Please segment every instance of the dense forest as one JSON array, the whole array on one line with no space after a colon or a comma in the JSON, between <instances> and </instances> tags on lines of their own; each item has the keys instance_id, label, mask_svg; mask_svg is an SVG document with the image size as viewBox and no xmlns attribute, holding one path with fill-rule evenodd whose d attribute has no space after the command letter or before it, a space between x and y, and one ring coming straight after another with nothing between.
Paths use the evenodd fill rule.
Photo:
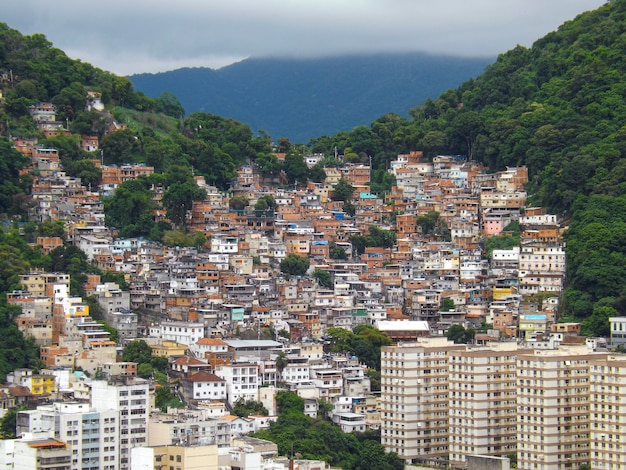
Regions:
<instances>
[{"instance_id":1,"label":"dense forest","mask_svg":"<svg viewBox=\"0 0 626 470\"><path fill-rule=\"evenodd\" d=\"M392 112L407 116L408 109L430 97L436 97L447 89L456 87L471 77L477 77L494 58L473 58L433 55L421 53L371 54L322 58L250 58L216 70L205 68L186 68L154 74L140 74L128 76L136 89L154 98L164 92L174 93L188 112L203 111L233 118L246 123L254 130L263 129L275 138L286 137L295 142L305 142L313 137L350 129L357 125L370 122L385 113Z\"/></svg>"},{"instance_id":2,"label":"dense forest","mask_svg":"<svg viewBox=\"0 0 626 470\"><path fill-rule=\"evenodd\" d=\"M534 43L531 48L518 47L501 55L482 75L411 109L409 118L387 113L370 124L298 144L280 138L276 143L265 132L255 136L247 124L205 112L187 114L176 97L167 92L154 99L134 90L129 79L116 76L65 56L40 34L26 36L0 23L0 84L2 91L0 114L0 210L10 229L16 221L26 223L31 175L19 173L27 161L13 149L8 136L41 137L30 116L29 106L40 101L51 101L73 134L41 141L58 149L66 172L97 184L100 174L88 155L77 146L77 135L92 134L100 136L102 161L111 164L146 162L158 170L152 179L125 184L116 195L105 201L107 224L128 235L162 238L167 229L185 229L181 213L193 200L203 197L191 183L193 174L203 175L208 182L226 191L238 165L254 161L264 174L284 178L285 182L323 179L325 165L336 164L329 157L310 171L301 158L306 152L344 153L347 161L373 161L372 188L383 192L392 182L385 168L397 154L419 149L429 156L440 154L462 154L486 164L492 172L509 166L528 165L531 202L561 216L568 228L565 234L568 268L568 286L564 296L562 318L586 320L599 326L592 331L602 333L608 315L626 315L626 150L626 0L613 0L595 11L584 13ZM39 258L8 235L0 241L0 247L11 261L2 264L2 292L15 286L15 272L21 266L47 265L53 261ZM164 204L175 227L158 225L150 216L152 202L147 192L159 185L165 187ZM84 105L88 90L100 92L107 111L86 111ZM107 134L107 128L113 120L129 125L127 130ZM273 151L287 152L284 162L273 156ZM31 223L30 234L41 229Z\"/></svg>"}]
</instances>

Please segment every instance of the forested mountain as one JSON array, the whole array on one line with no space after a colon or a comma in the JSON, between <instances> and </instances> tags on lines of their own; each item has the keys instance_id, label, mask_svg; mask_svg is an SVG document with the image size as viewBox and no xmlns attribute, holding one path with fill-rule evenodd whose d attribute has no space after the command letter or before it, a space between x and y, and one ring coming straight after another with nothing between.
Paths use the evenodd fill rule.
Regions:
<instances>
[{"instance_id":1,"label":"forested mountain","mask_svg":"<svg viewBox=\"0 0 626 470\"><path fill-rule=\"evenodd\" d=\"M568 286L564 296L564 318L583 319L601 326L593 330L601 334L607 316L626 313L626 187L626 0L613 0L595 11L584 13L538 41L530 48L518 47L501 55L483 74L410 109L409 118L393 113L384 114L370 124L312 139L307 148L280 141L280 150L289 151L284 163L272 156L269 135L255 136L247 124L200 111L185 117L182 105L174 95L166 94L154 99L134 90L129 78L117 77L67 57L39 35L26 37L0 24L0 67L4 100L0 110L1 135L38 135L27 108L36 101L52 101L75 134L93 132L100 136L105 163L146 162L158 168L157 183L176 187L167 200L189 202L188 174L177 169L190 167L219 187L226 188L239 164L254 160L267 175L284 172L291 181L324 176L322 167L310 173L302 163L301 153L308 151L333 153L336 148L351 160L374 161L373 184L379 190L387 185L385 166L399 153L420 149L430 156L438 154L465 154L488 165L493 172L507 166L527 165L529 169L531 202L563 217L567 224ZM29 181L17 172L22 164L4 136L0 140L1 181L0 188L0 211L8 218L22 215ZM108 203L130 234L158 237L163 233L150 218L145 186L126 189L133 199ZM78 151L72 140L57 139L45 143L60 149L63 164L76 174L89 176L88 165L78 164L88 156ZM108 111L100 114L83 110L86 88L101 92ZM105 135L103 123L112 118L129 124L128 130Z\"/></svg>"},{"instance_id":2,"label":"forested mountain","mask_svg":"<svg viewBox=\"0 0 626 470\"><path fill-rule=\"evenodd\" d=\"M383 114L391 112L407 116L408 109L423 102L480 74L493 58L464 58L413 53L406 54L364 55L314 59L248 59L217 70L205 68L185 68L163 73L133 75L129 77L136 88L149 96L157 97L164 92L172 92L188 112L202 111L236 119L249 125L254 131L263 130L276 140L285 136L293 142L306 143L314 137L352 128L370 122Z\"/></svg>"},{"instance_id":3,"label":"forested mountain","mask_svg":"<svg viewBox=\"0 0 626 470\"><path fill-rule=\"evenodd\" d=\"M412 119L407 121L395 116L384 116L369 127L360 127L350 132L317 139L312 147L317 151L328 151L336 146L373 156L375 164L382 166L399 151L422 149L429 155L440 153L463 154L487 164L493 171L509 166L528 165L531 181L529 188L532 202L564 217L569 226L566 235L569 285L564 296L564 312L576 319L597 316L599 321L612 314L626 315L626 185L626 0L614 0L594 11L585 13L535 42L531 48L518 47L501 55L482 75L411 110Z\"/></svg>"}]
</instances>

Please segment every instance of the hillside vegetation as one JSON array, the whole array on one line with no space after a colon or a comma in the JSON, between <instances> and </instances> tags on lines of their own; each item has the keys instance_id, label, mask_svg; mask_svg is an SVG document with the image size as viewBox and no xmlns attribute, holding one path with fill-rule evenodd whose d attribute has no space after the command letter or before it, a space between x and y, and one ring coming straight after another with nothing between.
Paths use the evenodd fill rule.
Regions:
<instances>
[{"instance_id":1,"label":"hillside vegetation","mask_svg":"<svg viewBox=\"0 0 626 470\"><path fill-rule=\"evenodd\" d=\"M291 182L323 178L323 167L310 172L302 162L301 153L342 151L350 161L374 162L373 187L381 191L390 184L385 168L398 154L421 148L429 157L438 154L465 154L488 165L493 172L507 166L528 165L531 180L529 187L532 202L564 217L567 223L568 287L564 296L564 314L574 319L597 318L601 325L608 315L626 314L626 148L626 56L626 0L615 0L594 11L584 13L538 41L530 48L518 47L501 55L483 74L411 109L409 119L389 112L367 125L312 139L306 147L293 145L284 138L274 148L288 153L283 163L274 158L269 135L255 135L247 124L201 111L187 115L177 98L169 93L152 99L134 90L130 81L68 58L41 35L25 36L0 24L0 65L5 102L0 109L1 135L38 135L27 108L37 101L51 101L74 134L95 133L100 136L104 163L147 162L162 175L124 189L136 199L108 201L110 223L124 223L128 234L161 237L165 227L158 227L145 215L151 211L145 190L152 184L166 184L176 188L166 200L182 202L167 209L175 216L196 195L189 186L189 173L167 170L184 167L204 176L208 182L226 190L239 165L254 160L265 175L280 176ZM23 162L3 136L0 140L0 210L7 218L24 217L29 180L18 172ZM74 140L58 138L47 143L60 149L61 159L68 171L98 179L81 161L89 156L78 150ZM102 92L106 113L84 111L86 89ZM128 123L129 129L105 135L105 127L112 118ZM131 202L142 210L126 210Z\"/></svg>"},{"instance_id":2,"label":"hillside vegetation","mask_svg":"<svg viewBox=\"0 0 626 470\"><path fill-rule=\"evenodd\" d=\"M615 0L594 11L584 13L538 41L530 48L518 47L501 55L482 75L411 110L411 121L393 115L383 116L369 127L361 126L350 132L315 139L312 146L316 151L329 151L336 146L364 155L372 155L375 164L382 168L396 153L422 148L428 154L464 154L497 170L510 166L527 165L529 169L531 202L564 217L569 224L566 234L569 286L564 295L564 311L574 319L586 318L596 310L608 314L626 314L626 245L624 241L626 234L626 55L626 0Z\"/></svg>"},{"instance_id":3,"label":"hillside vegetation","mask_svg":"<svg viewBox=\"0 0 626 470\"><path fill-rule=\"evenodd\" d=\"M357 125L368 123L382 114L392 112L407 116L408 109L451 88L458 86L466 80L481 73L494 58L471 58L429 55L420 53L345 56L329 58L303 59L251 58L217 70L205 68L185 68L162 73L133 75L129 77L136 88L149 96L158 96L165 91L175 94L188 112L206 112L234 118L247 124L255 131L264 130L276 140L281 137L287 137L293 142L304 143L320 135L351 129Z\"/></svg>"}]
</instances>

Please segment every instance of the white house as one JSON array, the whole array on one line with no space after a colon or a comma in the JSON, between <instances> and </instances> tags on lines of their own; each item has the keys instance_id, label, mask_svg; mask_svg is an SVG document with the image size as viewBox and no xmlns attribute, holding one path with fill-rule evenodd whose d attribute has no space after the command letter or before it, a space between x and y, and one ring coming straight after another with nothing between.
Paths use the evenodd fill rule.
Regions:
<instances>
[{"instance_id":1,"label":"white house","mask_svg":"<svg viewBox=\"0 0 626 470\"><path fill-rule=\"evenodd\" d=\"M181 381L183 388L183 394L187 400L223 400L227 398L227 384L225 380L214 374L203 371L201 371Z\"/></svg>"}]
</instances>

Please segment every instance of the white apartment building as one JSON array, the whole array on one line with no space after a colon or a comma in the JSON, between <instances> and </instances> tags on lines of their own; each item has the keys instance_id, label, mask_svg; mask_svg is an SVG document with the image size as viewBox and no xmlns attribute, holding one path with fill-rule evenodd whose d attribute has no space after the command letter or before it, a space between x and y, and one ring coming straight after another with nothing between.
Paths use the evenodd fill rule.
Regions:
<instances>
[{"instance_id":1,"label":"white apartment building","mask_svg":"<svg viewBox=\"0 0 626 470\"><path fill-rule=\"evenodd\" d=\"M512 268L517 269L519 265L520 247L514 247L510 249L497 249L493 250L491 260L491 268Z\"/></svg>"},{"instance_id":2,"label":"white apartment building","mask_svg":"<svg viewBox=\"0 0 626 470\"><path fill-rule=\"evenodd\" d=\"M244 400L258 400L259 394L259 373L257 364L246 362L234 362L229 364L220 364L216 366L215 374L226 381L227 395L228 401L233 405L240 397Z\"/></svg>"},{"instance_id":3,"label":"white apartment building","mask_svg":"<svg viewBox=\"0 0 626 470\"><path fill-rule=\"evenodd\" d=\"M215 357L224 357L228 355L228 344L219 338L202 338L190 345L189 349L196 357L204 359Z\"/></svg>"},{"instance_id":4,"label":"white apartment building","mask_svg":"<svg viewBox=\"0 0 626 470\"><path fill-rule=\"evenodd\" d=\"M205 371L201 371L181 380L182 384L183 392L186 400L225 400L227 397L227 393L226 381L214 374Z\"/></svg>"},{"instance_id":5,"label":"white apartment building","mask_svg":"<svg viewBox=\"0 0 626 470\"><path fill-rule=\"evenodd\" d=\"M215 234L211 237L210 245L211 247L210 249L212 253L228 254L237 254L239 250L238 237L229 235Z\"/></svg>"},{"instance_id":6,"label":"white apartment building","mask_svg":"<svg viewBox=\"0 0 626 470\"><path fill-rule=\"evenodd\" d=\"M287 357L287 363L281 372L281 380L288 384L296 384L311 380L310 379L310 373L309 358L298 354L289 354Z\"/></svg>"},{"instance_id":7,"label":"white apartment building","mask_svg":"<svg viewBox=\"0 0 626 470\"><path fill-rule=\"evenodd\" d=\"M52 433L28 433L19 439L0 440L0 467L15 470L70 470L70 465L71 455L70 446L66 443L49 435Z\"/></svg>"},{"instance_id":8,"label":"white apartment building","mask_svg":"<svg viewBox=\"0 0 626 470\"><path fill-rule=\"evenodd\" d=\"M332 401L343 394L343 380L342 373L339 369L317 368L313 368L311 371L312 383L318 388L320 397Z\"/></svg>"},{"instance_id":9,"label":"white apartment building","mask_svg":"<svg viewBox=\"0 0 626 470\"><path fill-rule=\"evenodd\" d=\"M464 345L456 345L443 338L419 338L417 343L402 343L396 346L383 347L381 351L381 396L380 401L381 423L381 443L388 451L397 453L403 460L416 462L421 459L448 458L449 446L449 395L448 382L450 353L466 349Z\"/></svg>"},{"instance_id":10,"label":"white apartment building","mask_svg":"<svg viewBox=\"0 0 626 470\"><path fill-rule=\"evenodd\" d=\"M115 410L93 411L88 403L70 402L57 402L50 405L43 405L34 410L19 411L17 418L17 434L52 431L54 437L68 444L71 452L71 470L116 470L119 457L118 447L119 439L119 412Z\"/></svg>"},{"instance_id":11,"label":"white apartment building","mask_svg":"<svg viewBox=\"0 0 626 470\"><path fill-rule=\"evenodd\" d=\"M121 290L118 284L110 282L96 285L94 295L100 306L105 310L105 314L109 314L121 310L130 310L130 292Z\"/></svg>"},{"instance_id":12,"label":"white apartment building","mask_svg":"<svg viewBox=\"0 0 626 470\"><path fill-rule=\"evenodd\" d=\"M181 409L169 414L158 412L151 415L148 427L148 446L214 444L220 447L228 447L231 441L230 423L221 419L221 416L211 417L202 409L191 410L187 409Z\"/></svg>"},{"instance_id":13,"label":"white apartment building","mask_svg":"<svg viewBox=\"0 0 626 470\"><path fill-rule=\"evenodd\" d=\"M605 470L616 470L626 468L626 427L624 423L626 419L626 404L623 399L626 394L626 356L620 355L615 355L591 360L590 373L590 395L589 399L590 407L590 459L592 469Z\"/></svg>"},{"instance_id":14,"label":"white apartment building","mask_svg":"<svg viewBox=\"0 0 626 470\"><path fill-rule=\"evenodd\" d=\"M119 460L114 468L124 470L131 469L130 451L131 447L144 446L147 442L147 428L150 409L149 382L145 379L126 377L120 377L108 380L96 380L92 381L91 400L91 405L94 410L104 412L112 410L119 412L119 440L117 447L119 454Z\"/></svg>"},{"instance_id":15,"label":"white apartment building","mask_svg":"<svg viewBox=\"0 0 626 470\"><path fill-rule=\"evenodd\" d=\"M517 343L500 343L482 347L450 344L445 338L424 338L415 343L384 347L381 353L381 442L388 451L395 452L408 463L436 459L447 460L454 468L466 466L471 455L505 456L517 452L518 469L556 470L577 469L584 464L590 464L593 470L616 470L626 468L626 405L622 402L626 391L626 355L589 352L588 346L561 346L557 349L517 349Z\"/></svg>"},{"instance_id":16,"label":"white apartment building","mask_svg":"<svg viewBox=\"0 0 626 470\"><path fill-rule=\"evenodd\" d=\"M517 391L518 411L518 428L517 445L518 469L561 470L575 468L590 461L590 361L605 355L589 353L586 347L581 347L563 347L557 350L533 350L520 353L517 360L518 387Z\"/></svg>"},{"instance_id":17,"label":"white apartment building","mask_svg":"<svg viewBox=\"0 0 626 470\"><path fill-rule=\"evenodd\" d=\"M550 214L537 214L535 215L528 215L520 216L519 221L519 225L530 225L553 226L557 226L558 224L557 216Z\"/></svg>"},{"instance_id":18,"label":"white apartment building","mask_svg":"<svg viewBox=\"0 0 626 470\"><path fill-rule=\"evenodd\" d=\"M174 342L188 346L190 346L196 343L205 336L204 324L200 322L172 321L164 322L157 328L152 327L150 330L151 335L155 334L164 340L174 341Z\"/></svg>"},{"instance_id":19,"label":"white apartment building","mask_svg":"<svg viewBox=\"0 0 626 470\"><path fill-rule=\"evenodd\" d=\"M517 381L516 366L517 346L515 342L495 344L491 347L469 348L450 352L449 396L449 458L452 465L463 466L467 464L467 456L476 455L505 456L516 452L517 438L517 408L516 397Z\"/></svg>"}]
</instances>

